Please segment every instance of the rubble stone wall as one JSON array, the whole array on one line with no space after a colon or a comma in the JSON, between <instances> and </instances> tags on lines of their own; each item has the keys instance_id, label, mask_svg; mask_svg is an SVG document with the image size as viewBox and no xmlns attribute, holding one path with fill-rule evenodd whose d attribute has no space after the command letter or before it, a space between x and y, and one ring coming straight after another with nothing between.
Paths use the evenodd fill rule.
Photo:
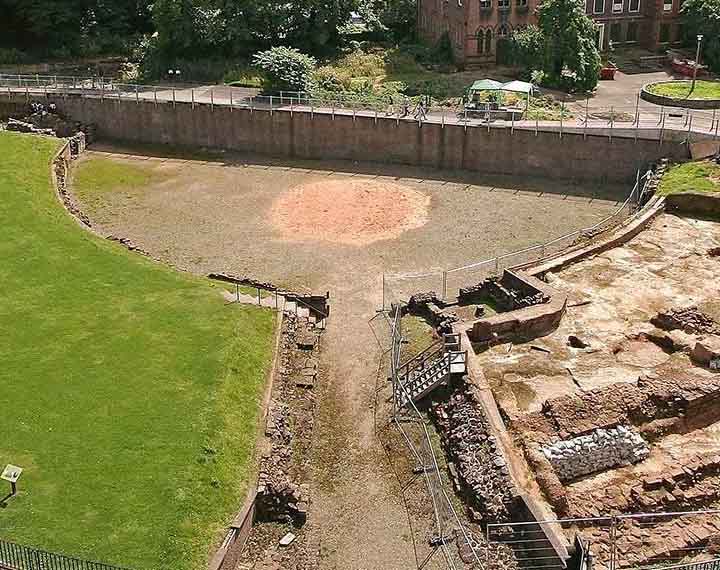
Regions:
<instances>
[{"instance_id":1,"label":"rubble stone wall","mask_svg":"<svg viewBox=\"0 0 720 570\"><path fill-rule=\"evenodd\" d=\"M589 474L602 471L619 466L638 462L646 458L649 454L649 446L642 437L625 426L618 426L611 429L598 429L589 434L558 442L543 448L543 452L555 470L560 480L564 482L571 481Z\"/></svg>"}]
</instances>

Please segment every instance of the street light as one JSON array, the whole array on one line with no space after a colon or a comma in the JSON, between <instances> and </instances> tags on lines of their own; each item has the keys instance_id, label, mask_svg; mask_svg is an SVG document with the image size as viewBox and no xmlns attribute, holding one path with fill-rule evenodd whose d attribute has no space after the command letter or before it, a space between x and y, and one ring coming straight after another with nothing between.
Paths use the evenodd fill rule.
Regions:
<instances>
[{"instance_id":1,"label":"street light","mask_svg":"<svg viewBox=\"0 0 720 570\"><path fill-rule=\"evenodd\" d=\"M703 34L697 34L697 48L696 53L695 64L693 68L693 76L690 94L692 94L695 87L696 79L698 68L700 64L701 44L703 38Z\"/></svg>"}]
</instances>

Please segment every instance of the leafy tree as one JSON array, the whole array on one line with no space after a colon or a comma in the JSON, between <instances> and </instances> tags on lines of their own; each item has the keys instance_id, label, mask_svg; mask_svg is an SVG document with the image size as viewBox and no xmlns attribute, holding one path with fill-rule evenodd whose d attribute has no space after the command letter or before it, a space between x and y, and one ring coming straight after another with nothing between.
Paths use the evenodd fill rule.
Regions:
<instances>
[{"instance_id":1,"label":"leafy tree","mask_svg":"<svg viewBox=\"0 0 720 570\"><path fill-rule=\"evenodd\" d=\"M355 8L371 30L379 37L386 39L389 35L395 42L410 41L415 40L416 34L417 8L417 0L360 0Z\"/></svg>"},{"instance_id":2,"label":"leafy tree","mask_svg":"<svg viewBox=\"0 0 720 570\"><path fill-rule=\"evenodd\" d=\"M275 47L253 55L253 64L262 71L266 79L266 89L275 90L281 90L304 91L308 88L312 73L316 65L315 58L302 53L298 49L283 47Z\"/></svg>"},{"instance_id":3,"label":"leafy tree","mask_svg":"<svg viewBox=\"0 0 720 570\"><path fill-rule=\"evenodd\" d=\"M545 39L541 30L536 25L530 25L514 31L510 39L510 60L512 64L521 66L527 69L533 69L542 66L543 62L544 49Z\"/></svg>"},{"instance_id":4,"label":"leafy tree","mask_svg":"<svg viewBox=\"0 0 720 570\"><path fill-rule=\"evenodd\" d=\"M704 63L715 71L720 71L720 0L685 0L681 7L686 42L690 45L696 46L696 34L703 34L702 49Z\"/></svg>"},{"instance_id":5,"label":"leafy tree","mask_svg":"<svg viewBox=\"0 0 720 570\"><path fill-rule=\"evenodd\" d=\"M587 91L594 89L598 83L601 60L596 44L596 26L585 12L585 3L581 0L543 0L538 10L539 27L544 39L543 69L550 76L551 80L561 85Z\"/></svg>"}]
</instances>

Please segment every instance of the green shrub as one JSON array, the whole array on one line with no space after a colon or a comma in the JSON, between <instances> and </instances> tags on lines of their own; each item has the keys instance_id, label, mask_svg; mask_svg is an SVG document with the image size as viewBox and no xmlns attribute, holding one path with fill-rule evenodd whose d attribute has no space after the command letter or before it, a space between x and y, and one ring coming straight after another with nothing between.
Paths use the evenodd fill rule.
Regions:
<instances>
[{"instance_id":1,"label":"green shrub","mask_svg":"<svg viewBox=\"0 0 720 570\"><path fill-rule=\"evenodd\" d=\"M312 73L316 66L316 59L294 48L282 47L275 47L268 50L256 53L252 59L254 65L262 72L265 79L265 90L284 90L305 91L309 86Z\"/></svg>"},{"instance_id":2,"label":"green shrub","mask_svg":"<svg viewBox=\"0 0 720 570\"><path fill-rule=\"evenodd\" d=\"M16 65L26 63L29 61L29 57L22 51L15 48L0 48L0 64L9 65Z\"/></svg>"}]
</instances>

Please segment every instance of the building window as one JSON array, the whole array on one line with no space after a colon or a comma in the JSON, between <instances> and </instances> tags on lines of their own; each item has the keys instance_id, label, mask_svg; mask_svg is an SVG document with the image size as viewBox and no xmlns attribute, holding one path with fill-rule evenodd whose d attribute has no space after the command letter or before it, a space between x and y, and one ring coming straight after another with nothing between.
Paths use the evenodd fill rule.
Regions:
<instances>
[{"instance_id":1,"label":"building window","mask_svg":"<svg viewBox=\"0 0 720 570\"><path fill-rule=\"evenodd\" d=\"M526 9L528 6L528 0L517 0L517 7L522 9Z\"/></svg>"},{"instance_id":2,"label":"building window","mask_svg":"<svg viewBox=\"0 0 720 570\"><path fill-rule=\"evenodd\" d=\"M616 22L611 24L610 31L610 40L614 43L619 43L623 41L622 36L622 23Z\"/></svg>"},{"instance_id":3,"label":"building window","mask_svg":"<svg viewBox=\"0 0 720 570\"><path fill-rule=\"evenodd\" d=\"M669 12L667 11L672 11L673 7L673 0L664 0L663 7L664 11Z\"/></svg>"},{"instance_id":4,"label":"building window","mask_svg":"<svg viewBox=\"0 0 720 570\"><path fill-rule=\"evenodd\" d=\"M660 37L659 39L660 43L668 43L670 39L670 28L669 24L665 23L663 23L660 27Z\"/></svg>"},{"instance_id":5,"label":"building window","mask_svg":"<svg viewBox=\"0 0 720 570\"><path fill-rule=\"evenodd\" d=\"M600 14L604 13L605 9L605 0L594 0L593 7L593 12L596 14Z\"/></svg>"},{"instance_id":6,"label":"building window","mask_svg":"<svg viewBox=\"0 0 720 570\"><path fill-rule=\"evenodd\" d=\"M639 12L640 10L640 0L629 0L629 11L632 12Z\"/></svg>"},{"instance_id":7,"label":"building window","mask_svg":"<svg viewBox=\"0 0 720 570\"><path fill-rule=\"evenodd\" d=\"M487 53L491 53L492 51L492 30L488 29L485 36L485 52Z\"/></svg>"},{"instance_id":8,"label":"building window","mask_svg":"<svg viewBox=\"0 0 720 570\"><path fill-rule=\"evenodd\" d=\"M602 52L604 48L604 38L605 24L598 24L596 30L596 42L597 48Z\"/></svg>"},{"instance_id":9,"label":"building window","mask_svg":"<svg viewBox=\"0 0 720 570\"><path fill-rule=\"evenodd\" d=\"M483 10L488 10L492 8L492 0L480 0L480 9Z\"/></svg>"},{"instance_id":10,"label":"building window","mask_svg":"<svg viewBox=\"0 0 720 570\"><path fill-rule=\"evenodd\" d=\"M638 22L629 22L628 24L627 31L626 42L637 42L638 38Z\"/></svg>"},{"instance_id":11,"label":"building window","mask_svg":"<svg viewBox=\"0 0 720 570\"><path fill-rule=\"evenodd\" d=\"M498 39L503 39L507 38L510 34L509 29L507 25L503 24L498 30Z\"/></svg>"},{"instance_id":12,"label":"building window","mask_svg":"<svg viewBox=\"0 0 720 570\"><path fill-rule=\"evenodd\" d=\"M624 0L612 0L612 12L615 13L621 13L623 10L624 4Z\"/></svg>"},{"instance_id":13,"label":"building window","mask_svg":"<svg viewBox=\"0 0 720 570\"><path fill-rule=\"evenodd\" d=\"M498 9L502 11L506 11L510 9L510 4L511 6L510 0L498 0Z\"/></svg>"}]
</instances>

